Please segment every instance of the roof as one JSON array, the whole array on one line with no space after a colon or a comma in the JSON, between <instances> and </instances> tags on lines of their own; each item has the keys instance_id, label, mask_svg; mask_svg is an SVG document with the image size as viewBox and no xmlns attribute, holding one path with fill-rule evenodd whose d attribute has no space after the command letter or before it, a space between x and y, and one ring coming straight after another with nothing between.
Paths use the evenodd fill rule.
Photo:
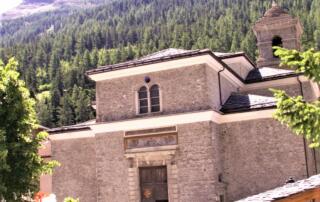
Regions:
<instances>
[{"instance_id":1,"label":"roof","mask_svg":"<svg viewBox=\"0 0 320 202\"><path fill-rule=\"evenodd\" d=\"M124 69L133 68L137 66L157 63L170 60L196 56L208 54L215 58L220 64L226 68L235 76L240 80L245 83L251 83L269 80L275 79L279 79L284 77L288 77L297 75L294 71L290 70L286 70L267 67L262 68L258 69L256 68L250 72L245 80L240 77L233 69L223 62L223 60L231 58L240 57L245 57L250 64L255 67L255 64L248 57L244 52L229 53L215 52L210 51L212 50L206 49L189 50L179 49L170 48L168 49L162 50L148 55L137 59L121 63L99 67L99 68L87 71L87 75L99 74L100 73L114 71Z\"/></svg>"},{"instance_id":2,"label":"roof","mask_svg":"<svg viewBox=\"0 0 320 202\"><path fill-rule=\"evenodd\" d=\"M261 67L263 68L258 68L251 70L247 76L246 80L246 83L250 83L259 82L270 80L277 79L294 76L298 75L295 71L291 70L282 69L267 67Z\"/></svg>"},{"instance_id":3,"label":"roof","mask_svg":"<svg viewBox=\"0 0 320 202\"><path fill-rule=\"evenodd\" d=\"M230 72L240 79L241 79L241 77L235 73L232 69L225 64L221 59L223 59L226 57L230 58L233 57L237 57L245 55L243 52L239 53L228 53L212 52L211 50L207 49L188 50L180 49L169 48L169 49L162 50L137 59L125 62L112 65L103 66L96 69L91 70L87 71L87 75L99 74L100 73L114 71L118 70L131 68L142 65L151 64L157 63L170 60L196 56L208 54L215 58L222 66L224 66L229 69Z\"/></svg>"},{"instance_id":4,"label":"roof","mask_svg":"<svg viewBox=\"0 0 320 202\"><path fill-rule=\"evenodd\" d=\"M191 53L199 50L188 50L182 49L168 48L170 49L166 49L147 55L142 57L137 60L141 60L158 59L156 58L168 57L177 55L187 53ZM205 48L204 50L206 50Z\"/></svg>"},{"instance_id":5,"label":"roof","mask_svg":"<svg viewBox=\"0 0 320 202\"><path fill-rule=\"evenodd\" d=\"M312 190L318 188L320 188L320 175L316 175L306 179L302 180L292 183L288 183L281 187L276 188L257 195L251 196L244 199L238 200L238 202L268 202L281 199L286 198L295 194L297 194L303 192Z\"/></svg>"},{"instance_id":6,"label":"roof","mask_svg":"<svg viewBox=\"0 0 320 202\"><path fill-rule=\"evenodd\" d=\"M273 2L272 4L272 8L269 9L269 11L268 9L264 15L264 17L278 17L282 15L288 15L288 13L280 7L277 3Z\"/></svg>"},{"instance_id":7,"label":"roof","mask_svg":"<svg viewBox=\"0 0 320 202\"><path fill-rule=\"evenodd\" d=\"M50 129L44 126L40 125L39 124L38 129L43 130L47 130Z\"/></svg>"},{"instance_id":8,"label":"roof","mask_svg":"<svg viewBox=\"0 0 320 202\"><path fill-rule=\"evenodd\" d=\"M283 26L286 24L290 24L299 22L297 25L299 26L298 28L299 30L298 31L302 32L302 30L299 20L294 18L285 10L280 7L277 3L273 2L272 5L272 7L266 11L262 18L261 18L255 23L254 28L255 33L257 30L258 29L265 31L266 29L265 25L269 25L274 26L275 23L280 24Z\"/></svg>"},{"instance_id":9,"label":"roof","mask_svg":"<svg viewBox=\"0 0 320 202\"><path fill-rule=\"evenodd\" d=\"M135 67L140 65L151 64L168 60L172 60L172 59L188 57L198 55L206 54L212 52L208 49L204 49L190 50L177 49L169 48L143 57L133 60L116 64L103 66L99 67L99 68L87 71L87 75L97 74L100 73L113 71Z\"/></svg>"},{"instance_id":10,"label":"roof","mask_svg":"<svg viewBox=\"0 0 320 202\"><path fill-rule=\"evenodd\" d=\"M69 126L65 126L57 128L49 129L46 131L50 134L51 133L61 133L69 131L74 131L89 130L91 129L90 126L91 125L96 123L96 120L91 120L78 124Z\"/></svg>"},{"instance_id":11,"label":"roof","mask_svg":"<svg viewBox=\"0 0 320 202\"><path fill-rule=\"evenodd\" d=\"M225 103L223 105L221 109L221 112L225 113L244 112L244 111L259 110L267 108L274 108L276 105L276 100L272 97L256 95L252 94L236 93L232 93Z\"/></svg>"}]
</instances>

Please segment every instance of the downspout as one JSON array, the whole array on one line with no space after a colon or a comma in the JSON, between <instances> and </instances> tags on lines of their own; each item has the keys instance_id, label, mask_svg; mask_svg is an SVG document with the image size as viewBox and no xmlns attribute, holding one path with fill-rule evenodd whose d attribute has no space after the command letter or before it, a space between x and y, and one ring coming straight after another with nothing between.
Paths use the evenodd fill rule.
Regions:
<instances>
[{"instance_id":1,"label":"downspout","mask_svg":"<svg viewBox=\"0 0 320 202\"><path fill-rule=\"evenodd\" d=\"M221 84L221 75L220 77L221 72L223 72L226 68L227 67L223 66L223 69L219 70L218 73L218 79L219 95L220 103L220 107L221 109L223 104L222 99ZM223 194L219 195L220 201L223 200L224 202L226 195L226 188L223 189ZM222 173L220 173L218 177L219 178L219 182L222 183L226 184L225 183L223 180ZM221 161L221 158L219 154L219 161ZM220 168L221 170L221 165Z\"/></svg>"},{"instance_id":2,"label":"downspout","mask_svg":"<svg viewBox=\"0 0 320 202\"><path fill-rule=\"evenodd\" d=\"M222 99L221 84L221 75L220 77L221 72L222 72L226 69L224 65L223 68L224 69L219 70L218 75L218 79L219 93L220 102L220 106L221 108L223 104Z\"/></svg>"},{"instance_id":3,"label":"downspout","mask_svg":"<svg viewBox=\"0 0 320 202\"><path fill-rule=\"evenodd\" d=\"M313 153L314 157L315 167L316 174L318 174L317 160L316 155L316 151L313 147Z\"/></svg>"},{"instance_id":4,"label":"downspout","mask_svg":"<svg viewBox=\"0 0 320 202\"><path fill-rule=\"evenodd\" d=\"M303 136L304 150L305 155L306 169L307 177L311 176L309 174L308 166L307 151L306 144L306 140Z\"/></svg>"},{"instance_id":5,"label":"downspout","mask_svg":"<svg viewBox=\"0 0 320 202\"><path fill-rule=\"evenodd\" d=\"M303 137L304 150L305 156L306 169L307 177L311 176L309 174L308 162L307 153L307 146L305 137ZM297 76L297 80L299 83L300 89L300 93L303 98L304 96L303 89L301 80L299 79L299 75Z\"/></svg>"}]
</instances>

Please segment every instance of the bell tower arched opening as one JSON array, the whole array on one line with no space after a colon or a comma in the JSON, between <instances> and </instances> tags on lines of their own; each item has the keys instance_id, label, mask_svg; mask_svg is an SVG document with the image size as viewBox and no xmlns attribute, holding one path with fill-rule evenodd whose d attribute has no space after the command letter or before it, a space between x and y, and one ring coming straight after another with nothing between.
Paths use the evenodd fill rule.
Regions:
<instances>
[{"instance_id":1,"label":"bell tower arched opening","mask_svg":"<svg viewBox=\"0 0 320 202\"><path fill-rule=\"evenodd\" d=\"M274 36L272 39L272 44L273 56L274 58L278 58L279 57L275 55L275 53L276 49L274 49L275 45L277 47L283 47L283 45L282 38L279 36Z\"/></svg>"}]
</instances>

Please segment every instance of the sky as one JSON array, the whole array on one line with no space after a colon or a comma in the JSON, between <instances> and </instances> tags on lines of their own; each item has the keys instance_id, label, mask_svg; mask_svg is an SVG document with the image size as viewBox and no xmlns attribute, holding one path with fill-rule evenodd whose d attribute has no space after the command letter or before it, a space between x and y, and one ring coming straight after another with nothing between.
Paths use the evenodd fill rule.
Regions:
<instances>
[{"instance_id":1,"label":"sky","mask_svg":"<svg viewBox=\"0 0 320 202\"><path fill-rule=\"evenodd\" d=\"M18 5L23 1L21 0L0 0L0 14L1 14L6 11L11 9L12 8L16 7Z\"/></svg>"}]
</instances>

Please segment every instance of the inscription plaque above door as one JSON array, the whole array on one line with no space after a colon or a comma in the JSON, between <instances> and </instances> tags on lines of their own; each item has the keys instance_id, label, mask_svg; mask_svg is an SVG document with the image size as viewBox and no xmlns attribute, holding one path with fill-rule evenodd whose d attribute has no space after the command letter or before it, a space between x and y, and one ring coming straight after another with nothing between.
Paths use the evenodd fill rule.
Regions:
<instances>
[{"instance_id":1,"label":"inscription plaque above door","mask_svg":"<svg viewBox=\"0 0 320 202\"><path fill-rule=\"evenodd\" d=\"M173 145L177 145L178 143L178 137L177 130L175 126L171 127L159 128L142 130L132 131L126 131L124 137L124 146L126 150L131 149L145 148L152 147L166 146Z\"/></svg>"}]
</instances>

